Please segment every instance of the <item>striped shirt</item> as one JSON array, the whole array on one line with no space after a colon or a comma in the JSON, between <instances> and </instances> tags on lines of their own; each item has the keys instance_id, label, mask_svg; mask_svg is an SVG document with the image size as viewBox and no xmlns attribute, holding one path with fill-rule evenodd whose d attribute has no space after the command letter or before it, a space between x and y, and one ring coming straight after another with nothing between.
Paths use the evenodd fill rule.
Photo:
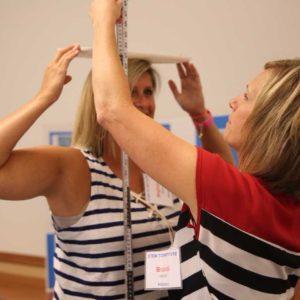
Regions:
<instances>
[{"instance_id":1,"label":"striped shirt","mask_svg":"<svg viewBox=\"0 0 300 300\"><path fill-rule=\"evenodd\" d=\"M291 299L294 293L294 288L300 275L300 203L295 199L282 196L274 196L267 190L257 178L240 172L234 167L229 165L217 156L198 149L197 176L197 194L199 215L194 225L191 219L188 207L184 207L179 223L179 228L175 238L175 244L181 248L182 264L183 289L169 292L171 299L240 299L244 300L261 299L271 300Z\"/></svg>"},{"instance_id":2,"label":"striped shirt","mask_svg":"<svg viewBox=\"0 0 300 300\"><path fill-rule=\"evenodd\" d=\"M56 280L53 299L124 299L126 290L124 265L125 261L124 250L123 204L122 181L117 178L102 159L95 159L88 151L82 151L89 165L91 176L91 194L89 203L82 217L74 224L65 228L60 228L54 223L56 235L56 247L54 261L54 267ZM134 277L135 299L167 299L167 291L144 291L144 265L145 251L149 251L165 249L170 246L170 241L168 229L164 221L150 215L145 206L131 199L133 246L133 257ZM174 208L158 206L159 211L165 216L174 228L177 224L181 205L179 199L174 199Z\"/></svg>"}]
</instances>

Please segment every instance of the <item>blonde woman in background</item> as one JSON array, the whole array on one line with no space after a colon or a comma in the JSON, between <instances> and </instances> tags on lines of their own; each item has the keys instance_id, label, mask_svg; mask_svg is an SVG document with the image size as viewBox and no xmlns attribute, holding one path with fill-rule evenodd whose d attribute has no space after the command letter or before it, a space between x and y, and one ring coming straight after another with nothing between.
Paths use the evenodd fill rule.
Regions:
<instances>
[{"instance_id":1,"label":"blonde woman in background","mask_svg":"<svg viewBox=\"0 0 300 300\"><path fill-rule=\"evenodd\" d=\"M46 110L58 100L64 85L72 79L67 73L69 64L80 52L79 45L72 45L58 51L52 62L48 65L40 90L35 97L17 110L0 121L0 199L15 200L23 200L45 195L51 211L56 238L54 265L56 279L54 293L54 299L102 298L111 299L124 299L125 290L122 182L120 148L109 133L104 130L97 122L91 83L91 75L89 75L84 86L73 137L73 147L44 146L25 149L14 149L18 141ZM163 299L167 297L167 291L144 291L144 258L146 250L167 249L170 245L170 233L176 225L181 205L179 199L173 197L173 207L159 205L155 208L141 197L144 191L142 171L130 160L130 184L132 199L131 203L133 234L133 254L135 295L137 299ZM192 64L178 65L180 73L186 73L185 78L181 80L183 90L179 93L173 83L172 88L183 107L191 101L197 109L189 111L196 114L196 126L214 134L217 153L221 148L220 154L226 153L225 158L231 160L230 152L213 124L206 122L206 112L199 78ZM133 60L129 62L129 80L131 87L131 95L134 105L146 116L152 119L155 109L154 95L157 85L155 72L147 61ZM209 139L208 146L215 148Z\"/></svg>"}]
</instances>

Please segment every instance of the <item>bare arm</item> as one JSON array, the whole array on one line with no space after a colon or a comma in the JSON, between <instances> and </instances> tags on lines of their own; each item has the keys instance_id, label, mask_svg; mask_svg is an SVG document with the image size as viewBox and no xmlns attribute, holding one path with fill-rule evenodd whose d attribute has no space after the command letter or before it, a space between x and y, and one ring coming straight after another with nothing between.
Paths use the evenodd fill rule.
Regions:
<instances>
[{"instance_id":1,"label":"bare arm","mask_svg":"<svg viewBox=\"0 0 300 300\"><path fill-rule=\"evenodd\" d=\"M70 81L71 77L66 74L70 61L79 53L79 46L70 46L63 49L59 50L53 61L48 65L41 88L36 96L16 111L0 121L0 198L13 200L30 198L39 195L51 194L49 188L59 175L61 160L57 151L50 152L49 147L23 150L14 150L15 146L20 139L44 111L58 99L65 83Z\"/></svg>"},{"instance_id":2,"label":"bare arm","mask_svg":"<svg viewBox=\"0 0 300 300\"><path fill-rule=\"evenodd\" d=\"M179 91L174 81L170 80L169 82L169 86L177 102L181 107L185 111L191 116L196 116L202 118L200 121L205 121L208 117L207 111L205 107L205 102L203 94L202 87L199 74L197 70L193 64L187 62L182 64L177 64L177 68L181 86L181 91ZM225 141L223 137L217 127L213 123L211 126L202 128L202 134L201 139L203 148L213 153L219 154L222 158L230 163L233 163L233 159L229 145Z\"/></svg>"},{"instance_id":3,"label":"bare arm","mask_svg":"<svg viewBox=\"0 0 300 300\"><path fill-rule=\"evenodd\" d=\"M300 279L298 279L295 289L295 292L293 297L292 300L300 300Z\"/></svg>"},{"instance_id":4,"label":"bare arm","mask_svg":"<svg viewBox=\"0 0 300 300\"><path fill-rule=\"evenodd\" d=\"M93 84L95 99L95 103L98 121L109 130L119 144L142 169L188 204L195 216L196 214L196 193L195 184L196 148L173 135L151 119L140 112L133 106L127 81L118 56L115 38L114 29L115 23L120 14L121 5L121 1L115 0L94 0L91 6L91 13L93 21L93 28L94 32L93 41Z\"/></svg>"}]
</instances>

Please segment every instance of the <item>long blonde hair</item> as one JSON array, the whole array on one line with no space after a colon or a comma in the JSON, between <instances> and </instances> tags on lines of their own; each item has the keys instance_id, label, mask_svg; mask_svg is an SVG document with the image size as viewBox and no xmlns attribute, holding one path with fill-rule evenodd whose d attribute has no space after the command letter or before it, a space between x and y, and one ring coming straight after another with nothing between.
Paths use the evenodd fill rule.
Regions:
<instances>
[{"instance_id":1,"label":"long blonde hair","mask_svg":"<svg viewBox=\"0 0 300 300\"><path fill-rule=\"evenodd\" d=\"M72 146L90 150L93 155L97 158L103 156L104 144L107 139L108 132L98 124L94 104L94 98L92 84L92 72L90 71L85 81L82 91L72 135ZM128 79L130 88L132 91L133 86L140 76L147 72L150 76L152 81L154 91L157 91L159 80L159 74L154 70L149 62L145 60L135 59L129 59L128 64Z\"/></svg>"},{"instance_id":2,"label":"long blonde hair","mask_svg":"<svg viewBox=\"0 0 300 300\"><path fill-rule=\"evenodd\" d=\"M269 62L265 64L265 69L271 71L272 75L269 81L260 92L256 100L254 108L246 122L244 128L246 136L240 152L240 169L249 173L261 179L274 194L282 194L295 197L300 201L300 59L294 59L292 60L282 60Z\"/></svg>"}]
</instances>

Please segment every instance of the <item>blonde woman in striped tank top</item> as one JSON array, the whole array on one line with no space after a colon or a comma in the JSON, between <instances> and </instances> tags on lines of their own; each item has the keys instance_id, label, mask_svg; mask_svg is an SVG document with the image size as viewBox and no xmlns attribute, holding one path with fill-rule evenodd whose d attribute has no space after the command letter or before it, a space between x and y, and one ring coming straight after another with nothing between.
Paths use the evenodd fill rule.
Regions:
<instances>
[{"instance_id":1,"label":"blonde woman in striped tank top","mask_svg":"<svg viewBox=\"0 0 300 300\"><path fill-rule=\"evenodd\" d=\"M120 158L121 150L111 135L97 123L90 73L84 86L73 135L73 147L45 146L27 149L14 149L17 142L45 111L58 100L64 85L72 79L67 73L68 66L80 51L79 45L71 45L58 51L53 60L48 66L40 90L36 96L10 115L0 121L0 198L14 201L43 196L47 199L51 211L56 237L55 261L54 265L56 278L53 299L79 299L83 298L98 299L123 299L125 289L122 186L121 163ZM136 299L163 299L167 297L167 291L144 291L144 261L145 251L165 249L170 246L170 232L176 226L181 204L178 198L174 197L172 207L158 205L155 212L151 211L153 207L146 202L136 201L144 191L142 171L130 160L130 186L132 193L133 250L135 290ZM155 108L154 94L157 87L157 75L147 60L130 60L129 65L129 80L131 87L131 94L134 105L148 117L153 119ZM195 69L192 65L187 64L178 68L183 90L179 93L174 83L169 83L174 95L184 109L191 114L206 114L199 78ZM231 156L225 143L214 134L211 135L213 142L209 141L205 144L231 161Z\"/></svg>"}]
</instances>

